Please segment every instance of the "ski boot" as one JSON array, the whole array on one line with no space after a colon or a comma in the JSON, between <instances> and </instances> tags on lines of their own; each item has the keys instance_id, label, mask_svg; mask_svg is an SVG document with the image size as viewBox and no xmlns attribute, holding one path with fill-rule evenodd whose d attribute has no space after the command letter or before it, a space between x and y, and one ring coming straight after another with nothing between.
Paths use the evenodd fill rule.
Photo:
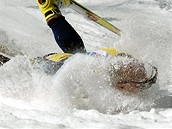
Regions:
<instances>
[{"instance_id":1,"label":"ski boot","mask_svg":"<svg viewBox=\"0 0 172 129\"><path fill-rule=\"evenodd\" d=\"M70 2L70 0L36 0L38 5L40 9L40 10L44 16L46 20L47 21L53 17L55 16L56 17L61 16L61 12L60 12L59 8L63 8L69 6Z\"/></svg>"}]
</instances>

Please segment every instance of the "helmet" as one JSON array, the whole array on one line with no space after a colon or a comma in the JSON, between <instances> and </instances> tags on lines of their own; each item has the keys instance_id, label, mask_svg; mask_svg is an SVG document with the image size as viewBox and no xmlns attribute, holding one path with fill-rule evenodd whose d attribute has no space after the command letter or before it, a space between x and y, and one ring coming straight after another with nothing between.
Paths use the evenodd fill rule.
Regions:
<instances>
[{"instance_id":1,"label":"helmet","mask_svg":"<svg viewBox=\"0 0 172 129\"><path fill-rule=\"evenodd\" d=\"M141 91L149 88L155 83L157 79L158 71L156 67L151 65L147 63L143 63L136 59L132 57L128 58L128 57L126 58L122 57L122 60L118 60L115 64L112 65L112 68L110 72L111 74L112 82L113 86L117 87L118 89L123 90L135 92L136 91L141 90Z\"/></svg>"}]
</instances>

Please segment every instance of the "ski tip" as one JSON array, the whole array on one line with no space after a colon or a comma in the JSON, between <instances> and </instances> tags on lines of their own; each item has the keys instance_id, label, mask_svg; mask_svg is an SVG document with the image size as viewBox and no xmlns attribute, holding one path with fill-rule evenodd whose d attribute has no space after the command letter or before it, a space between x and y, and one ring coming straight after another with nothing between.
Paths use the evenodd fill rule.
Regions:
<instances>
[{"instance_id":1,"label":"ski tip","mask_svg":"<svg viewBox=\"0 0 172 129\"><path fill-rule=\"evenodd\" d=\"M9 61L10 59L10 57L0 52L0 66Z\"/></svg>"},{"instance_id":2,"label":"ski tip","mask_svg":"<svg viewBox=\"0 0 172 129\"><path fill-rule=\"evenodd\" d=\"M115 30L111 30L111 31L119 36L121 36L121 30L117 28L113 29Z\"/></svg>"},{"instance_id":3,"label":"ski tip","mask_svg":"<svg viewBox=\"0 0 172 129\"><path fill-rule=\"evenodd\" d=\"M115 33L119 36L121 36L121 31L117 31L119 32Z\"/></svg>"}]
</instances>

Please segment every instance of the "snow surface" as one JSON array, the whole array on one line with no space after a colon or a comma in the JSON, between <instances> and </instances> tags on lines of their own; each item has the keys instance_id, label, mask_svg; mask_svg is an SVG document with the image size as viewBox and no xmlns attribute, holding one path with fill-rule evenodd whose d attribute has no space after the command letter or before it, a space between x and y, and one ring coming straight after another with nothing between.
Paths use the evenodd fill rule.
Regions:
<instances>
[{"instance_id":1,"label":"snow surface","mask_svg":"<svg viewBox=\"0 0 172 129\"><path fill-rule=\"evenodd\" d=\"M0 128L3 129L172 129L172 101L171 97L172 89L171 81L172 73L171 59L172 25L172 0L108 0L104 1L96 0L77 0L81 3L122 30L122 36L118 37L113 33L86 19L73 10L69 9L61 10L66 18L83 38L86 47L88 51L95 50L100 47L114 47L120 51L128 53L144 61L146 61L158 67L159 73L157 82L152 88L147 90L140 94L134 94L123 93L111 88L108 83L108 76L106 72L106 60L100 61L87 56L77 54L71 58L65 66L53 76L47 75L38 69L35 69L31 63L30 58L41 56L54 52L61 52L54 39L51 31L47 26L36 4L35 0L0 0L0 50L14 57L10 61L0 68ZM102 71L101 76L96 76L90 71L98 66Z\"/></svg>"}]
</instances>

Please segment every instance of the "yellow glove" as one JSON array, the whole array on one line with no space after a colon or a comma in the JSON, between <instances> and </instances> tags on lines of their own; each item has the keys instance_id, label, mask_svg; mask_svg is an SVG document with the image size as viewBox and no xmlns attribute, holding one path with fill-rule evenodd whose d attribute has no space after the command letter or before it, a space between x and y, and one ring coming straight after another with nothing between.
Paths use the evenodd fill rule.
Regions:
<instances>
[{"instance_id":1,"label":"yellow glove","mask_svg":"<svg viewBox=\"0 0 172 129\"><path fill-rule=\"evenodd\" d=\"M57 5L56 4L58 0L36 0L40 10L44 16L46 20L47 20L57 14L61 14L61 13Z\"/></svg>"}]
</instances>

